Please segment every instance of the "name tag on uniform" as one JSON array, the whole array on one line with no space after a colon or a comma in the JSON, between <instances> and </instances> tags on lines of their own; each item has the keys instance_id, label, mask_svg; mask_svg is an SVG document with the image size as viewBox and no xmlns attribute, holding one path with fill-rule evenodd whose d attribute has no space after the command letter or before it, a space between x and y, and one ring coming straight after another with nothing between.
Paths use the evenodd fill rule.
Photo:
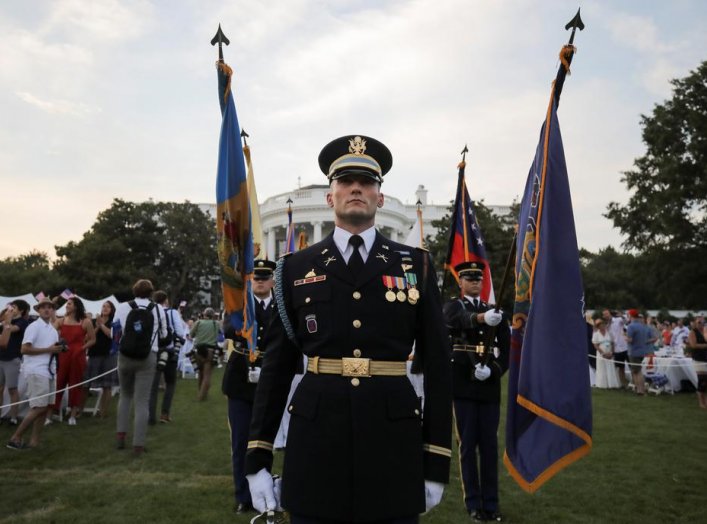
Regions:
<instances>
[{"instance_id":1,"label":"name tag on uniform","mask_svg":"<svg viewBox=\"0 0 707 524\"><path fill-rule=\"evenodd\" d=\"M325 275L320 275L318 276L310 277L302 279L296 280L294 282L294 286L298 286L307 284L314 283L326 280L327 276Z\"/></svg>"}]
</instances>

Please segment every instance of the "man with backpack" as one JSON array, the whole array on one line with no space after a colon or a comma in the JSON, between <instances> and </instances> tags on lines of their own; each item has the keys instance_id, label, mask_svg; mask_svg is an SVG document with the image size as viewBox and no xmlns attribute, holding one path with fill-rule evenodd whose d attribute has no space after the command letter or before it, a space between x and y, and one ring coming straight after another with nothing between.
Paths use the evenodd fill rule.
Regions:
<instances>
[{"instance_id":1,"label":"man with backpack","mask_svg":"<svg viewBox=\"0 0 707 524\"><path fill-rule=\"evenodd\" d=\"M120 388L120 396L117 419L117 449L124 449L126 436L129 426L130 409L134 401L133 453L139 457L145 450L145 445L149 412L150 389L155 373L158 348L158 338L167 338L167 327L164 309L149 299L155 289L149 280L140 279L133 286L134 299L119 305L114 318L114 328L123 330L119 345L118 371Z\"/></svg>"},{"instance_id":2,"label":"man with backpack","mask_svg":"<svg viewBox=\"0 0 707 524\"><path fill-rule=\"evenodd\" d=\"M167 294L163 290L158 290L153 295L153 301L164 309L168 333L166 339L158 338L158 344L159 348L156 369L150 392L149 413L149 424L154 425L157 419L156 410L160 379L164 373L165 389L161 408L160 423L166 423L171 422L170 411L176 385L178 358L180 349L185 340L186 333L183 320L177 311L171 307Z\"/></svg>"}]
</instances>

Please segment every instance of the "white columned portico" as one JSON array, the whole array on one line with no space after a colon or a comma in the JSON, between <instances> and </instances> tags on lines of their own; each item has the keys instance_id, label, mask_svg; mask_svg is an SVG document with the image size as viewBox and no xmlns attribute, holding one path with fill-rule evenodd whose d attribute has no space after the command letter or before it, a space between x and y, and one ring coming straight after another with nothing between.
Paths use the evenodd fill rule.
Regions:
<instances>
[{"instance_id":1,"label":"white columned portico","mask_svg":"<svg viewBox=\"0 0 707 524\"><path fill-rule=\"evenodd\" d=\"M269 228L266 233L267 239L267 255L270 260L276 260L276 243L275 232L274 228Z\"/></svg>"},{"instance_id":2,"label":"white columned portico","mask_svg":"<svg viewBox=\"0 0 707 524\"><path fill-rule=\"evenodd\" d=\"M322 237L322 222L320 221L317 221L313 222L313 243L316 243L321 241Z\"/></svg>"}]
</instances>

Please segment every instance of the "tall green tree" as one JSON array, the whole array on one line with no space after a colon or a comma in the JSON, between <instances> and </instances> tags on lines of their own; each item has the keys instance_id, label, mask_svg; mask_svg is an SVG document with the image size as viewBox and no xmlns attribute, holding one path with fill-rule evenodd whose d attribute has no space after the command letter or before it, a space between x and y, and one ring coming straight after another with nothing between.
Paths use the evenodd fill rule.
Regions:
<instances>
[{"instance_id":1,"label":"tall green tree","mask_svg":"<svg viewBox=\"0 0 707 524\"><path fill-rule=\"evenodd\" d=\"M196 300L198 292L208 287L213 277L219 275L215 246L215 225L213 219L191 203L168 203L148 202L136 203L115 199L110 207L99 214L96 221L80 241L56 247L57 257L55 268L60 277L75 293L89 297L105 296L112 293L122 299L131 298L131 287L137 278L148 278L158 287L166 290L173 302L180 299Z\"/></svg>"},{"instance_id":2,"label":"tall green tree","mask_svg":"<svg viewBox=\"0 0 707 524\"><path fill-rule=\"evenodd\" d=\"M702 308L707 304L707 218L707 60L685 78L672 80L673 90L672 98L655 106L651 115L641 117L642 137L646 147L646 153L634 161L634 169L623 173L622 181L626 184L631 194L626 204L610 202L606 215L625 236L624 247L637 254L633 278L641 280L650 293L645 300L647 307Z\"/></svg>"},{"instance_id":3,"label":"tall green tree","mask_svg":"<svg viewBox=\"0 0 707 524\"><path fill-rule=\"evenodd\" d=\"M15 296L24 294L29 292L35 294L41 291L49 295L54 295L60 292L60 283L51 269L50 260L45 252L33 251L29 253L0 260L0 295L7 296Z\"/></svg>"}]
</instances>

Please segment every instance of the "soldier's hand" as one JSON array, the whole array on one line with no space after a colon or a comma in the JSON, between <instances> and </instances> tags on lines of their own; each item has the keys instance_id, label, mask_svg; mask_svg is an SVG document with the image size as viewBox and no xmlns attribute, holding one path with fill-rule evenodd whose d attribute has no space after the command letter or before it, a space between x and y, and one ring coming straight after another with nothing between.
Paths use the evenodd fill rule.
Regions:
<instances>
[{"instance_id":1,"label":"soldier's hand","mask_svg":"<svg viewBox=\"0 0 707 524\"><path fill-rule=\"evenodd\" d=\"M477 380L482 381L488 379L491 375L491 369L487 366L478 363L475 367L475 372L474 374Z\"/></svg>"},{"instance_id":2,"label":"soldier's hand","mask_svg":"<svg viewBox=\"0 0 707 524\"><path fill-rule=\"evenodd\" d=\"M279 502L275 496L273 476L264 468L263 468L254 474L246 475L249 485L253 506L258 512L262 513L269 510L276 510L279 506Z\"/></svg>"},{"instance_id":3,"label":"soldier's hand","mask_svg":"<svg viewBox=\"0 0 707 524\"><path fill-rule=\"evenodd\" d=\"M502 313L500 310L497 312L493 309L488 311L484 312L484 320L487 325L492 326L496 326L501 322L502 318Z\"/></svg>"},{"instance_id":4,"label":"soldier's hand","mask_svg":"<svg viewBox=\"0 0 707 524\"><path fill-rule=\"evenodd\" d=\"M430 511L433 508L438 505L441 501L444 489L444 484L435 481L425 480L425 492L426 512Z\"/></svg>"}]
</instances>

